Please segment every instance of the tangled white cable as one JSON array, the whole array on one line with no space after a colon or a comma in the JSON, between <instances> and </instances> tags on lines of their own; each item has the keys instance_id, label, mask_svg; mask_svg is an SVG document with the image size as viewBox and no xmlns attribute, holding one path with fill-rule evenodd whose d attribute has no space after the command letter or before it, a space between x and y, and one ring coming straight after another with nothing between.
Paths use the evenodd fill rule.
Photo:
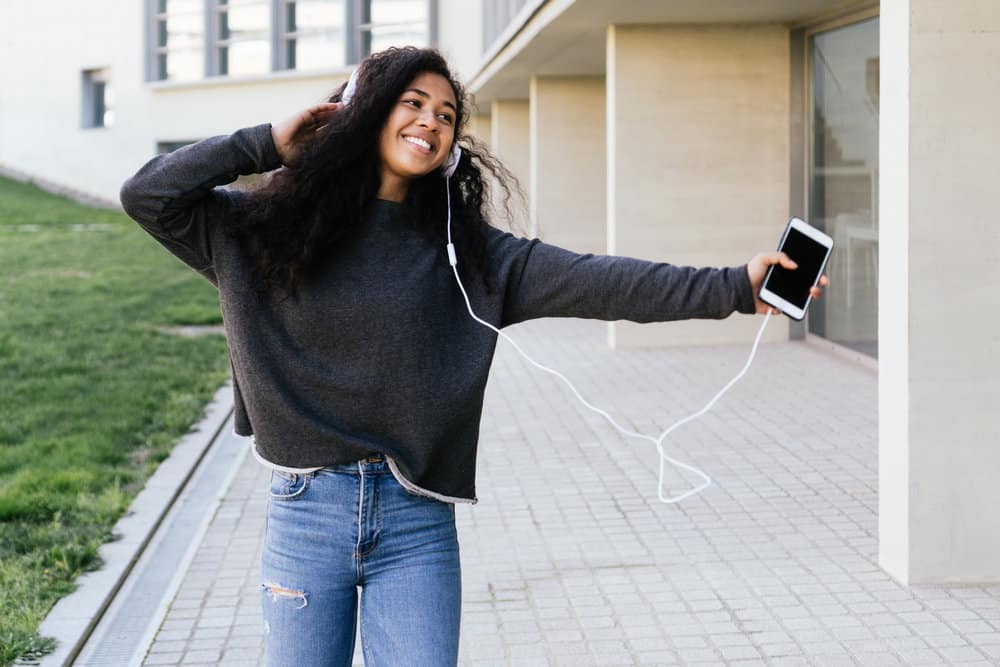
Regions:
<instances>
[{"instance_id":1,"label":"tangled white cable","mask_svg":"<svg viewBox=\"0 0 1000 667\"><path fill-rule=\"evenodd\" d=\"M663 442L668 435L684 424L694 420L708 412L721 397L746 374L755 356L763 333L771 316L771 311L767 313L755 338L749 357L740 372L733 378L700 410L677 421L665 430L656 438L627 429L621 426L605 411L593 405L584 398L568 378L559 372L536 361L523 351L516 341L496 327L479 317L473 312L469 298L457 270L457 257L451 235L450 179L446 179L446 192L448 197L447 246L449 261L471 318L490 329L509 342L520 355L533 366L562 380L584 406L603 417L617 430L623 435L648 441L656 446L660 459L657 491L660 502L671 504L679 502L702 491L712 484L712 479L700 469L672 458L663 452ZM677 496L665 497L663 491L664 460L699 476L704 480L701 484Z\"/></svg>"}]
</instances>

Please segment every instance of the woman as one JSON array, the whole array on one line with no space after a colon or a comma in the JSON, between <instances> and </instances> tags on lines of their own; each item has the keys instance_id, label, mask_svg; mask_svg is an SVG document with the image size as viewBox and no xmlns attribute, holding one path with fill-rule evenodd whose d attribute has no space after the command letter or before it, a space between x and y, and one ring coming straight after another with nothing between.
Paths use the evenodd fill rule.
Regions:
<instances>
[{"instance_id":1,"label":"woman","mask_svg":"<svg viewBox=\"0 0 1000 667\"><path fill-rule=\"evenodd\" d=\"M794 264L776 253L758 255L746 266L718 270L685 268L631 259L581 255L489 227L486 170L509 196L510 174L463 133L468 116L464 91L436 51L405 48L374 54L360 66L352 99L345 106L341 89L329 99L276 126L266 124L215 137L154 158L122 187L124 209L155 238L218 287L231 354L237 434L254 436L254 454L272 469L261 584L269 665L350 665L360 595L361 642L368 665L453 665L457 663L461 592L453 503L475 501L475 458L484 389L497 335L470 317L449 265L447 220L451 222L460 273L477 316L498 327L537 317L568 316L644 322L767 311L754 295L771 263ZM248 193L215 188L241 175L276 170L260 188ZM450 179L441 172L456 144L462 148Z\"/></svg>"}]
</instances>

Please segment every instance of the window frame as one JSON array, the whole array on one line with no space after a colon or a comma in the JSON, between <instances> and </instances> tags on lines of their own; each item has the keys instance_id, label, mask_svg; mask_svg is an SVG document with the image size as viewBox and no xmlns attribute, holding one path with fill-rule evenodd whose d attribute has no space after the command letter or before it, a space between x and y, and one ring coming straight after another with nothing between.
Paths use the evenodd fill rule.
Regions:
<instances>
[{"instance_id":1,"label":"window frame","mask_svg":"<svg viewBox=\"0 0 1000 667\"><path fill-rule=\"evenodd\" d=\"M160 78L159 63L159 56L164 52L169 58L169 47L160 47L158 43L158 26L160 18L164 13L159 12L157 7L159 0L144 0L146 34L145 63L144 68L147 82L170 82L168 78ZM201 0L202 28L202 79L206 77L207 73L206 63L210 54L209 38L210 32L209 14L208 10L212 0Z\"/></svg>"},{"instance_id":2,"label":"window frame","mask_svg":"<svg viewBox=\"0 0 1000 667\"><path fill-rule=\"evenodd\" d=\"M226 4L226 0L201 0L203 40L202 49L203 59L202 80L212 77L230 77L229 73L223 73L219 49L228 45L229 40L219 38L219 15L227 9L220 8L220 4ZM280 72L305 72L312 71L289 68L287 19L285 11L287 0L264 0L269 7L268 41L270 46L270 69L261 76ZM145 60L145 78L148 83L190 83L189 81L173 82L166 78L160 78L159 58L165 51L169 58L169 47L159 47L158 42L158 22L162 15L158 10L158 0L145 0L145 25L146 29ZM371 28L370 24L361 25L362 0L344 0L345 26L344 60L347 67L355 67L367 54L362 53L363 33ZM427 5L427 45L436 48L438 39L438 0L424 0Z\"/></svg>"},{"instance_id":3,"label":"window frame","mask_svg":"<svg viewBox=\"0 0 1000 667\"><path fill-rule=\"evenodd\" d=\"M265 31L266 35L265 39L271 50L267 71L253 75L265 75L274 71L273 47L274 31L274 12L275 0L257 0L250 4L231 7L231 0L207 0L205 9L206 13L207 24L210 28L209 36L206 40L206 52L207 76L214 77L227 77L232 76L229 72L229 64L228 49L234 44L257 40L251 39L233 39L231 35L225 38L220 35L222 25L222 15L228 13L230 9L251 6L264 6L269 17ZM227 49L226 57L222 58L222 49Z\"/></svg>"},{"instance_id":4,"label":"window frame","mask_svg":"<svg viewBox=\"0 0 1000 667\"><path fill-rule=\"evenodd\" d=\"M298 0L272 0L272 71L312 71L310 70L300 70L294 67L289 67L288 43L291 38L288 26L286 7L290 3ZM345 17L343 55L345 68L353 65L351 58L352 48L351 36L353 32L351 24L353 0L344 0L344 13Z\"/></svg>"},{"instance_id":5,"label":"window frame","mask_svg":"<svg viewBox=\"0 0 1000 667\"><path fill-rule=\"evenodd\" d=\"M803 116L801 126L802 155L800 165L800 179L802 212L807 215L812 209L811 182L811 166L814 155L812 120L815 112L812 75L813 61L809 46L811 38L816 34L834 30L863 22L881 16L879 5L869 5L827 18L799 24L802 55L802 76L800 92ZM800 335L808 344L825 349L868 368L878 370L878 358L870 356L833 340L812 332L810 328L810 319L808 315L806 319L795 325L795 335Z\"/></svg>"},{"instance_id":6,"label":"window frame","mask_svg":"<svg viewBox=\"0 0 1000 667\"><path fill-rule=\"evenodd\" d=\"M111 67L99 67L81 70L81 112L80 117L81 129L98 129L109 128L113 126L105 123L105 116L109 110L106 94L111 84Z\"/></svg>"},{"instance_id":7,"label":"window frame","mask_svg":"<svg viewBox=\"0 0 1000 667\"><path fill-rule=\"evenodd\" d=\"M364 33L371 33L373 28L388 25L405 25L401 24L378 24L362 21L364 0L348 0L348 4L354 5L348 12L348 29L353 35L348 41L349 46L348 61L351 65L359 63L368 55L362 47L365 42ZM432 47L437 46L438 0L425 0L427 6L428 34L428 45ZM378 0L368 0L373 3Z\"/></svg>"}]
</instances>

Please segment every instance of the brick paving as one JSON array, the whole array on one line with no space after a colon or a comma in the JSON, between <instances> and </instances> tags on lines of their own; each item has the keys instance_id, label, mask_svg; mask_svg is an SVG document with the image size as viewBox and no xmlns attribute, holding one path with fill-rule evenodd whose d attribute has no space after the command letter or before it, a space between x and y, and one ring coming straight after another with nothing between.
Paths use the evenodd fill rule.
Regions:
<instances>
[{"instance_id":1,"label":"brick paving","mask_svg":"<svg viewBox=\"0 0 1000 667\"><path fill-rule=\"evenodd\" d=\"M696 665L769 666L1000 665L1000 586L904 587L894 582L877 564L877 382L875 373L798 342L764 345L748 375L705 418L680 428L667 443L667 453L703 468L717 482L702 494L670 507L656 500L657 455L650 443L627 440L575 402L557 380L533 370L502 343L488 390L480 450L478 505L457 507L463 562L462 665ZM263 630L259 607L259 561L269 473L249 456L232 482L145 658L144 665L262 665ZM704 404L743 365L749 345L617 352L606 348L603 323L566 320L526 323L511 330L526 349L570 376L588 399L609 410L626 426L652 435ZM668 492L687 489L683 478L669 469Z\"/></svg>"}]
</instances>

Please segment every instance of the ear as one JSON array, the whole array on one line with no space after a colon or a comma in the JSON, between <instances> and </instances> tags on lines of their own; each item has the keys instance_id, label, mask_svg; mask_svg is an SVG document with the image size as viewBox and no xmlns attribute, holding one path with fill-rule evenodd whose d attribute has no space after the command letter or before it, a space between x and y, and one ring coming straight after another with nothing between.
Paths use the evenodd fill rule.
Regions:
<instances>
[{"instance_id":1,"label":"ear","mask_svg":"<svg viewBox=\"0 0 1000 667\"><path fill-rule=\"evenodd\" d=\"M453 175L459 164L462 153L461 148L457 141L453 145L451 153L444 163L441 168L443 177L449 179Z\"/></svg>"}]
</instances>

